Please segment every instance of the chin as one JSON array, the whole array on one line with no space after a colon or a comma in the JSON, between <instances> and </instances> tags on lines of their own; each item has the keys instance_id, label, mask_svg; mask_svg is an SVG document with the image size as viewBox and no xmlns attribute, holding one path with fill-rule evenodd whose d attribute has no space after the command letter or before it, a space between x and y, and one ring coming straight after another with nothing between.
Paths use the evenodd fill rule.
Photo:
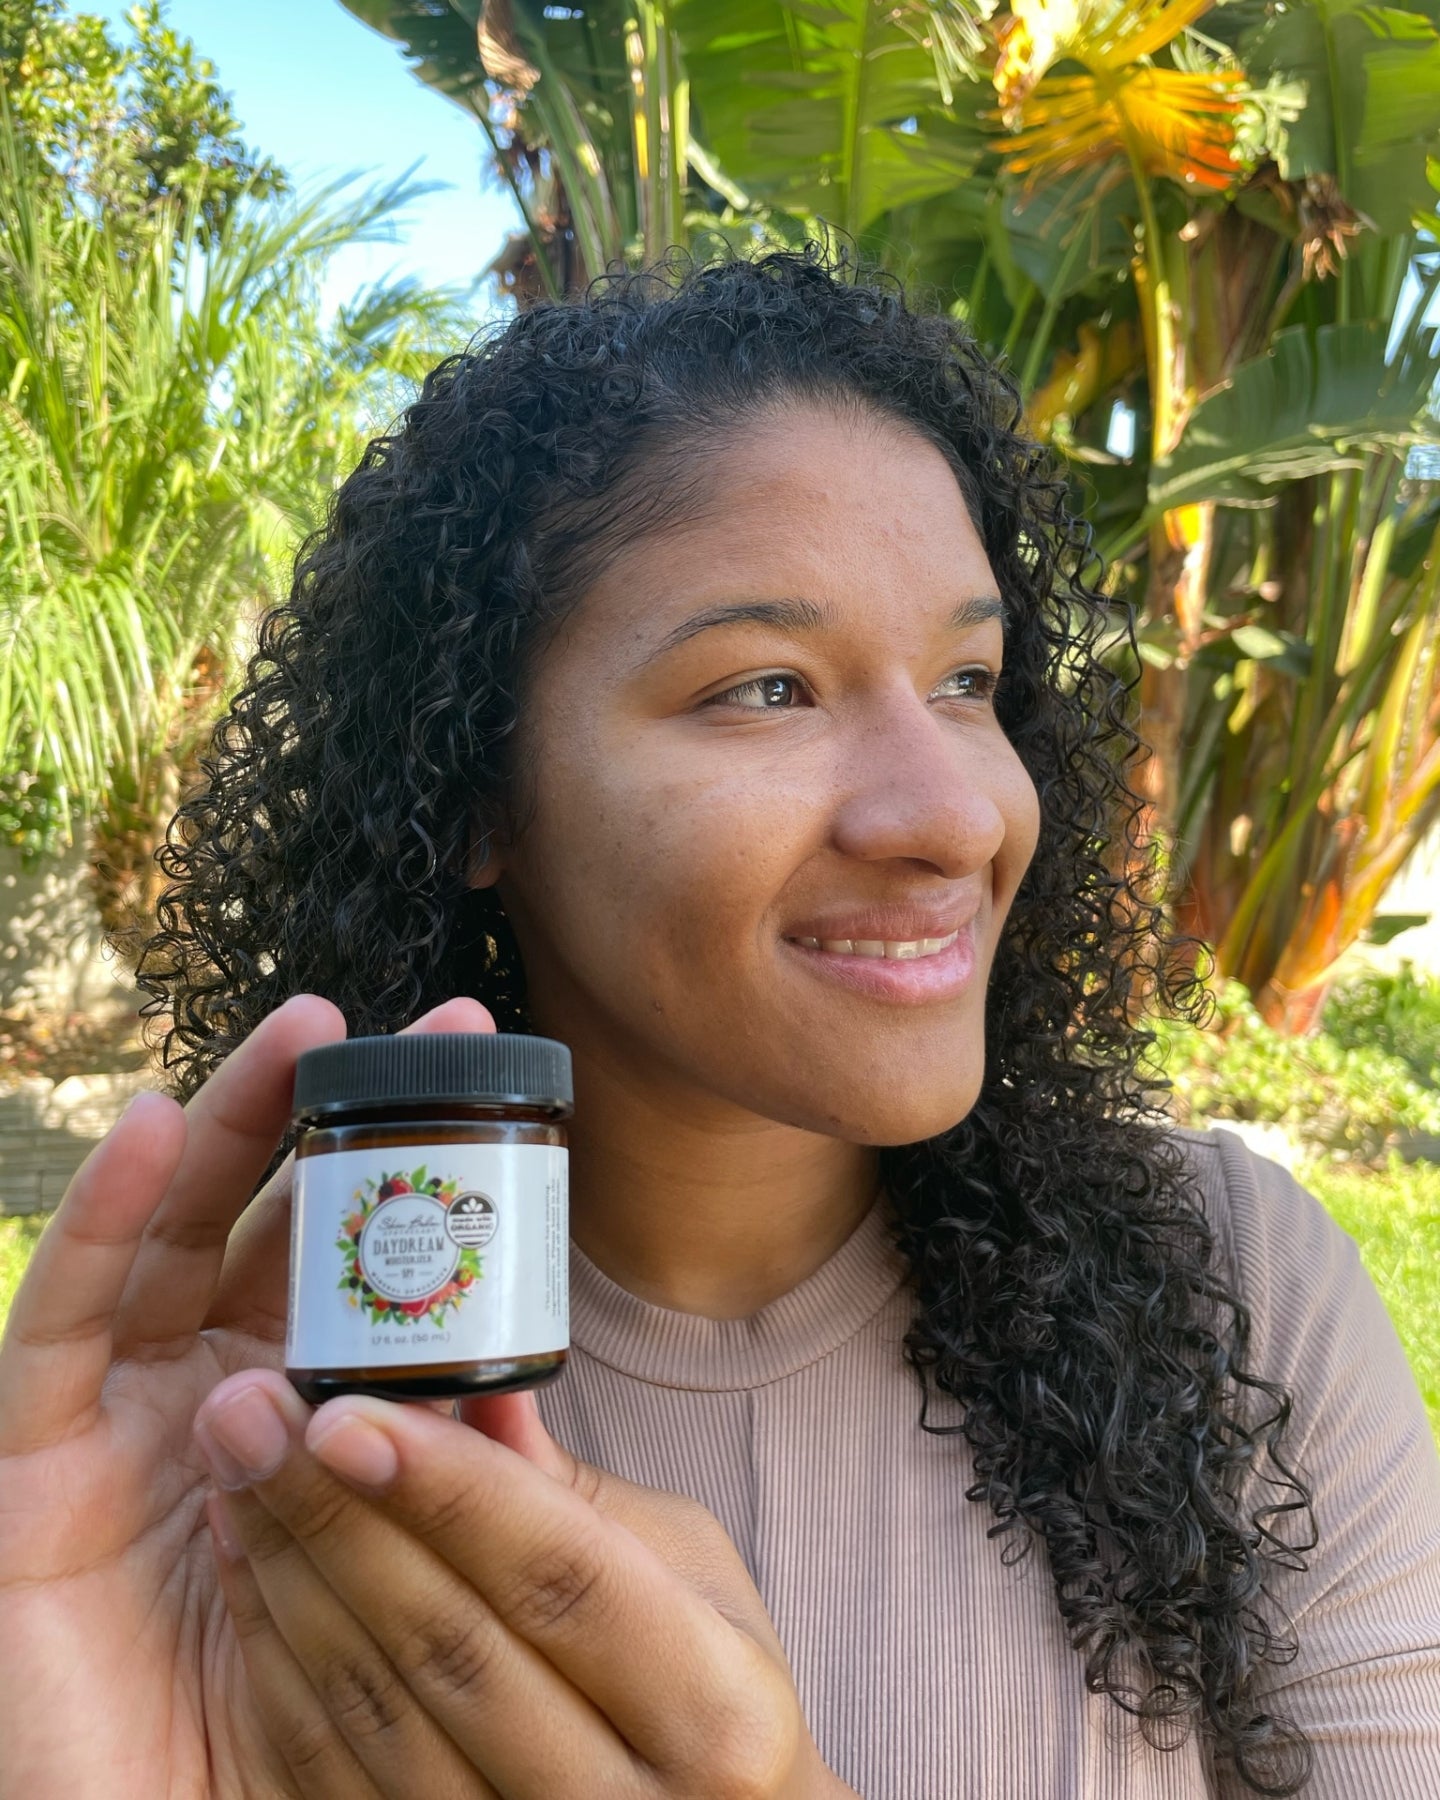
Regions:
<instances>
[{"instance_id":1,"label":"chin","mask_svg":"<svg viewBox=\"0 0 1440 1800\"><path fill-rule=\"evenodd\" d=\"M912 1115L908 1120L899 1116L892 1120L858 1122L853 1128L831 1133L849 1142L880 1148L889 1148L918 1143L937 1137L950 1130L965 1118L973 1105L973 1101L960 1111L948 1113L941 1118L918 1121Z\"/></svg>"},{"instance_id":2,"label":"chin","mask_svg":"<svg viewBox=\"0 0 1440 1800\"><path fill-rule=\"evenodd\" d=\"M795 1110L790 1121L823 1135L877 1148L892 1147L925 1141L949 1131L969 1114L978 1099L981 1083L979 1077L939 1094L917 1096L911 1093L878 1094L875 1090L846 1097L838 1106L833 1097L808 1096Z\"/></svg>"}]
</instances>

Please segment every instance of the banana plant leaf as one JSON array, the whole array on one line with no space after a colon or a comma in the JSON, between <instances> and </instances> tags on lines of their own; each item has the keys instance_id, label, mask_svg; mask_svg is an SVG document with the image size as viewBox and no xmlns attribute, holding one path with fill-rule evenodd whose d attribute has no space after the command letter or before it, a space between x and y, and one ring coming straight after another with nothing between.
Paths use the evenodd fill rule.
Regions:
<instances>
[{"instance_id":1,"label":"banana plant leaf","mask_svg":"<svg viewBox=\"0 0 1440 1800\"><path fill-rule=\"evenodd\" d=\"M484 69L478 57L475 20L448 6L427 5L424 0L339 0L346 10L376 31L400 44L415 76L475 116L488 106Z\"/></svg>"},{"instance_id":2,"label":"banana plant leaf","mask_svg":"<svg viewBox=\"0 0 1440 1800\"><path fill-rule=\"evenodd\" d=\"M1351 0L1310 0L1275 10L1239 40L1239 55L1253 83L1261 86L1272 76L1303 79L1307 91L1303 112L1289 126L1279 159L1281 175L1294 181L1318 173L1334 174L1347 200L1385 234L1406 231L1417 213L1429 211L1435 202L1425 176L1426 158L1440 153L1440 0L1420 0L1406 9Z\"/></svg>"},{"instance_id":3,"label":"banana plant leaf","mask_svg":"<svg viewBox=\"0 0 1440 1800\"><path fill-rule=\"evenodd\" d=\"M1113 287L1117 271L1128 268L1134 255L1133 221L1139 210L1130 171L1102 171L1088 166L1069 176L1039 184L1031 191L1019 180L1005 181L1003 211L997 227L1004 232L1015 265L1049 298L1062 300L1075 293Z\"/></svg>"},{"instance_id":4,"label":"banana plant leaf","mask_svg":"<svg viewBox=\"0 0 1440 1800\"><path fill-rule=\"evenodd\" d=\"M731 178L752 194L793 212L817 214L854 236L884 213L948 191L973 178L986 143L978 117L986 91L973 80L980 11L950 0L932 5L881 5L875 0L677 0L674 15L695 97L697 135Z\"/></svg>"},{"instance_id":5,"label":"banana plant leaf","mask_svg":"<svg viewBox=\"0 0 1440 1800\"><path fill-rule=\"evenodd\" d=\"M690 179L689 93L668 8L661 0L592 0L580 7L549 6L542 0L451 0L422 13L407 0L341 0L350 12L403 45L415 75L472 112L490 137L537 247L547 234L545 215L563 211L578 240L583 276L594 275L642 240L648 256L683 238L684 194ZM539 190L502 154L493 117L493 97L502 90L513 111L526 152L549 151L554 166Z\"/></svg>"},{"instance_id":6,"label":"banana plant leaf","mask_svg":"<svg viewBox=\"0 0 1440 1800\"><path fill-rule=\"evenodd\" d=\"M1361 467L1372 452L1440 441L1440 431L1429 408L1440 371L1440 356L1418 346L1386 364L1388 321L1372 320L1317 329L1296 326L1277 333L1269 352L1242 365L1231 379L1198 404L1175 451L1152 466L1148 500L1154 512L1204 501L1263 505L1283 482L1338 469Z\"/></svg>"}]
</instances>

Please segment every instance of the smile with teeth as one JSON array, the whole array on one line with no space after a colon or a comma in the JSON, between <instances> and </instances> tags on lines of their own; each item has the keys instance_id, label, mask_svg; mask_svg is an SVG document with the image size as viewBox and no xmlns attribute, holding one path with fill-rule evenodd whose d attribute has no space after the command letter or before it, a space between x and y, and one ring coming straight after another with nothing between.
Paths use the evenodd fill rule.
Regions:
<instances>
[{"instance_id":1,"label":"smile with teeth","mask_svg":"<svg viewBox=\"0 0 1440 1800\"><path fill-rule=\"evenodd\" d=\"M890 960L918 959L940 953L955 943L959 935L958 930L945 937L905 941L855 940L821 940L811 937L802 937L792 940L804 947L839 954Z\"/></svg>"}]
</instances>

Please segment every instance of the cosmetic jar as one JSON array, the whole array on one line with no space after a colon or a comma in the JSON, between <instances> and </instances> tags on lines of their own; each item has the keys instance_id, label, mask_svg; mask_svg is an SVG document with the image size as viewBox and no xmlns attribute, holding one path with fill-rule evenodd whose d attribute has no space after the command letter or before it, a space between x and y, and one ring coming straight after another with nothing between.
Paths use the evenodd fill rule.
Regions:
<instances>
[{"instance_id":1,"label":"cosmetic jar","mask_svg":"<svg viewBox=\"0 0 1440 1800\"><path fill-rule=\"evenodd\" d=\"M525 1035L466 1033L353 1038L306 1052L298 1059L294 1091L295 1142L286 1373L302 1397L315 1404L348 1392L392 1398L446 1398L533 1388L557 1376L567 1359L569 1311L568 1157L564 1124L574 1111L570 1050L555 1040Z\"/></svg>"}]
</instances>

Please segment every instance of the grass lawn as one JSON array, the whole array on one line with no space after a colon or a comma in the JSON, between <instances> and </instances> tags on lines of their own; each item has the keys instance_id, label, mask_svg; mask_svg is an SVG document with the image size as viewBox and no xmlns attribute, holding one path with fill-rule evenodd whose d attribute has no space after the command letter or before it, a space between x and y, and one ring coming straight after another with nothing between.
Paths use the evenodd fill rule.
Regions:
<instances>
[{"instance_id":1,"label":"grass lawn","mask_svg":"<svg viewBox=\"0 0 1440 1800\"><path fill-rule=\"evenodd\" d=\"M1300 1178L1321 1200L1337 1223L1355 1239L1364 1263L1388 1309L1410 1361L1440 1444L1440 1346L1435 1325L1440 1316L1440 1165L1422 1162L1407 1166L1393 1158L1388 1172L1354 1171L1339 1165L1312 1165Z\"/></svg>"},{"instance_id":2,"label":"grass lawn","mask_svg":"<svg viewBox=\"0 0 1440 1800\"><path fill-rule=\"evenodd\" d=\"M46 1215L28 1215L14 1218L0 1218L0 1325L8 1312L10 1302L23 1274L31 1253L45 1222Z\"/></svg>"},{"instance_id":3,"label":"grass lawn","mask_svg":"<svg viewBox=\"0 0 1440 1800\"><path fill-rule=\"evenodd\" d=\"M1301 1177L1341 1226L1357 1241L1362 1258L1391 1314L1414 1371L1437 1438L1440 1443L1440 1341L1434 1327L1440 1316L1440 1166L1426 1162L1407 1166L1396 1160L1386 1172L1355 1171L1333 1164L1313 1164ZM41 1217L0 1219L0 1324L4 1317L44 1221Z\"/></svg>"}]
</instances>

